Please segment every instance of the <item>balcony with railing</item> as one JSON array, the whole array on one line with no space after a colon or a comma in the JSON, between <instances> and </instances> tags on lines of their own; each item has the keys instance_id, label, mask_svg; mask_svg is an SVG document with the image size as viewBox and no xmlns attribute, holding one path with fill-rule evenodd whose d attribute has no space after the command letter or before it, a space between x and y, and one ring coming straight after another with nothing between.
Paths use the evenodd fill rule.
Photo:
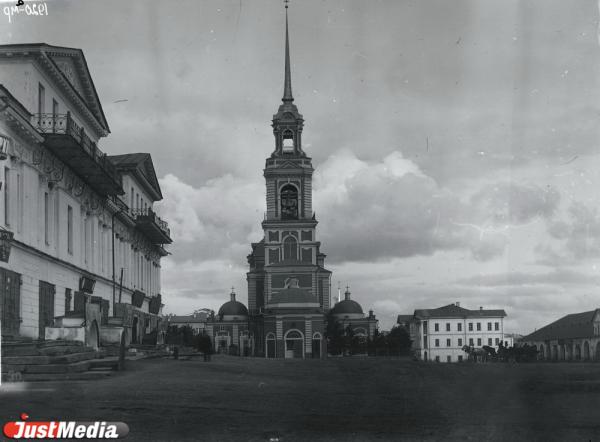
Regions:
<instances>
[{"instance_id":1,"label":"balcony with railing","mask_svg":"<svg viewBox=\"0 0 600 442\"><path fill-rule=\"evenodd\" d=\"M85 132L73 119L69 113L65 114L37 114L33 116L33 124L45 138L44 145L56 156L68 166L97 192L103 196L110 195L123 194L121 176L106 154L101 151Z\"/></svg>"},{"instance_id":2,"label":"balcony with railing","mask_svg":"<svg viewBox=\"0 0 600 442\"><path fill-rule=\"evenodd\" d=\"M131 209L131 216L135 219L137 227L155 244L169 244L173 242L170 236L170 230L167 223L155 214L151 208L147 208L143 209Z\"/></svg>"},{"instance_id":3,"label":"balcony with railing","mask_svg":"<svg viewBox=\"0 0 600 442\"><path fill-rule=\"evenodd\" d=\"M286 217L282 217L274 212L270 212L264 211L263 222L276 222L280 223L283 222L287 223L308 222L306 221L312 222L316 222L316 212L309 213L304 216L297 215L297 216Z\"/></svg>"}]
</instances>

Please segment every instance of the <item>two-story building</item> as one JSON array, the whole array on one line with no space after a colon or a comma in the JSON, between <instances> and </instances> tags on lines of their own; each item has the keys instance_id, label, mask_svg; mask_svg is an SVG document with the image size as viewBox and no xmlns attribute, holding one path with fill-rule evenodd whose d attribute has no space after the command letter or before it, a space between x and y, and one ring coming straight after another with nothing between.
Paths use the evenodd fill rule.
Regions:
<instances>
[{"instance_id":1,"label":"two-story building","mask_svg":"<svg viewBox=\"0 0 600 442\"><path fill-rule=\"evenodd\" d=\"M196 311L190 315L178 315L170 314L165 317L168 327L179 327L177 328L189 327L195 335L203 334L206 330L207 321L209 320L209 314L205 311Z\"/></svg>"},{"instance_id":2,"label":"two-story building","mask_svg":"<svg viewBox=\"0 0 600 442\"><path fill-rule=\"evenodd\" d=\"M503 310L492 310L480 308L476 310L471 310L460 307L459 302L434 309L416 309L410 320L406 315L399 315L398 323L404 326L408 325L409 331L413 342L412 346L415 356L424 361L431 360L439 362L459 362L467 358L462 346L467 346L480 348L485 345L496 348L504 339L504 319L507 313Z\"/></svg>"},{"instance_id":3,"label":"two-story building","mask_svg":"<svg viewBox=\"0 0 600 442\"><path fill-rule=\"evenodd\" d=\"M171 242L168 226L153 212L153 204L162 198L150 154L128 154L109 157L98 148L99 140L109 134L110 130L82 50L39 44L0 45L0 230L12 232L10 253L0 265L0 285L2 330L3 336L19 336L35 338L61 337L60 328L75 326L91 305L96 305L99 316L84 322L87 334L96 342L100 340L101 328L119 324L127 329L127 341L139 342L157 328L161 308L160 259L167 254L163 246ZM122 319L108 321L116 315Z\"/></svg>"}]
</instances>

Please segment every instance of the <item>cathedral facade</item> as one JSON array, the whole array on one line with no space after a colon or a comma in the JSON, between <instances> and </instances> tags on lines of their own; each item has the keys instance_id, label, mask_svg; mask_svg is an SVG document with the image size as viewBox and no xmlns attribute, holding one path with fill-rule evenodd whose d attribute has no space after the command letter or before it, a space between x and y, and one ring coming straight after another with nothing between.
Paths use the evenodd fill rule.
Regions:
<instances>
[{"instance_id":1,"label":"cathedral facade","mask_svg":"<svg viewBox=\"0 0 600 442\"><path fill-rule=\"evenodd\" d=\"M230 354L274 358L324 358L327 354L326 330L328 320L336 322L346 331L351 329L354 336L372 339L378 322L371 310L367 318L358 303L350 299L349 289L344 300L339 297L336 305L331 305L331 272L325 268L325 254L321 252L316 229L318 223L312 208L312 178L314 170L311 159L302 148L303 117L294 102L292 94L287 9L286 5L285 62L284 87L282 102L273 118L274 150L266 160L264 172L266 187L266 211L262 226L264 235L261 241L251 244L251 253L247 256L249 267L247 274L248 292L248 307L236 300L232 290L231 299L223 305L216 316L207 322L206 329L217 351Z\"/></svg>"}]
</instances>

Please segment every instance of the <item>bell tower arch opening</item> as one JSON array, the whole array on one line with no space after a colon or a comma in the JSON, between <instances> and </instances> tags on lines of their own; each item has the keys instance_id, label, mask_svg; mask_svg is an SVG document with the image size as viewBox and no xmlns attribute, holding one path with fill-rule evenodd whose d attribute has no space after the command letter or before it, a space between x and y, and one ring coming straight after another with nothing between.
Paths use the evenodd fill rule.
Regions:
<instances>
[{"instance_id":1,"label":"bell tower arch opening","mask_svg":"<svg viewBox=\"0 0 600 442\"><path fill-rule=\"evenodd\" d=\"M289 153L294 153L295 148L295 144L293 132L292 131L288 129L283 132L282 137L282 150L284 154Z\"/></svg>"},{"instance_id":2,"label":"bell tower arch opening","mask_svg":"<svg viewBox=\"0 0 600 442\"><path fill-rule=\"evenodd\" d=\"M298 190L294 185L288 184L281 188L280 193L280 197L281 219L283 220L298 219Z\"/></svg>"}]
</instances>

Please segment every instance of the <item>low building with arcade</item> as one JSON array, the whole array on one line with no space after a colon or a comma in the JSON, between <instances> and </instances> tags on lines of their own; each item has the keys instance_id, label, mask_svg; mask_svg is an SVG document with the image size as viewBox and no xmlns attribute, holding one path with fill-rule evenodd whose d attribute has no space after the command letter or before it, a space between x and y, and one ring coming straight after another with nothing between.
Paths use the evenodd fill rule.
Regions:
<instances>
[{"instance_id":1,"label":"low building with arcade","mask_svg":"<svg viewBox=\"0 0 600 442\"><path fill-rule=\"evenodd\" d=\"M577 361L600 360L600 308L584 312L569 314L545 326L522 338L521 343L536 346L538 359L554 361Z\"/></svg>"}]
</instances>

